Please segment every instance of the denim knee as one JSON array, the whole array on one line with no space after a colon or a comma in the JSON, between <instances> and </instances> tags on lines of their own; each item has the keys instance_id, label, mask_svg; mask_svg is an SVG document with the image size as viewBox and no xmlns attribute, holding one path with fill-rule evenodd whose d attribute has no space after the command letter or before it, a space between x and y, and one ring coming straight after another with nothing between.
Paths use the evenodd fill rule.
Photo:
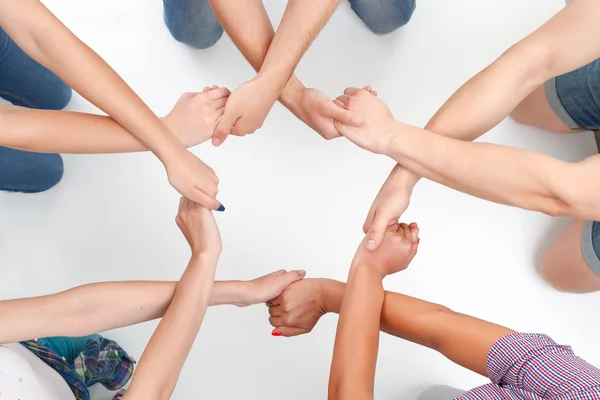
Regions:
<instances>
[{"instance_id":1,"label":"denim knee","mask_svg":"<svg viewBox=\"0 0 600 400\"><path fill-rule=\"evenodd\" d=\"M0 191L4 191L30 193L36 193L48 190L58 184L62 178L64 170L63 160L59 154L43 154L17 150L4 147L0 147Z\"/></svg>"},{"instance_id":2,"label":"denim knee","mask_svg":"<svg viewBox=\"0 0 600 400\"><path fill-rule=\"evenodd\" d=\"M207 0L164 0L164 17L166 25L174 39L197 49L205 49L211 47L219 40L223 33L223 30Z\"/></svg>"},{"instance_id":3,"label":"denim knee","mask_svg":"<svg viewBox=\"0 0 600 400\"><path fill-rule=\"evenodd\" d=\"M358 16L362 19L365 24L373 33L381 35L390 33L407 24L410 20L416 7L416 0L349 0L352 8Z\"/></svg>"}]
</instances>

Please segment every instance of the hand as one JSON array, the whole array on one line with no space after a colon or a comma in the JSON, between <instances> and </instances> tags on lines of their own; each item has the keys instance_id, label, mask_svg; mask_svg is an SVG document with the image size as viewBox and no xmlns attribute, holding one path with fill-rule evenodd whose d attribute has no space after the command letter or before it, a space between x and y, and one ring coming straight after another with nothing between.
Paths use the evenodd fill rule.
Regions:
<instances>
[{"instance_id":1,"label":"hand","mask_svg":"<svg viewBox=\"0 0 600 400\"><path fill-rule=\"evenodd\" d=\"M305 279L288 286L281 295L268 302L270 318L269 319L270 324L274 327L273 336L282 336L289 337L303 334L310 333L320 318L328 312L326 308L325 297L325 290L327 286L338 282L327 279Z\"/></svg>"},{"instance_id":2,"label":"hand","mask_svg":"<svg viewBox=\"0 0 600 400\"><path fill-rule=\"evenodd\" d=\"M367 241L370 240L366 235L361 243L354 257L352 265L357 266L372 268L376 270L382 279L386 276L406 269L416 254L419 241L418 235L419 229L416 223L406 224L403 223L390 226L386 229L383 241L377 250L371 251L366 248Z\"/></svg>"},{"instance_id":3,"label":"hand","mask_svg":"<svg viewBox=\"0 0 600 400\"><path fill-rule=\"evenodd\" d=\"M214 171L191 152L183 148L182 152L173 153L163 162L165 166L170 184L181 194L188 199L212 210L225 211L224 207L216 198L219 180Z\"/></svg>"},{"instance_id":4,"label":"hand","mask_svg":"<svg viewBox=\"0 0 600 400\"><path fill-rule=\"evenodd\" d=\"M190 246L193 255L198 255L203 254L218 257L222 250L222 245L220 233L212 212L208 209L183 197L180 200L178 213L176 217L176 222Z\"/></svg>"},{"instance_id":5,"label":"hand","mask_svg":"<svg viewBox=\"0 0 600 400\"><path fill-rule=\"evenodd\" d=\"M279 296L290 284L301 280L305 277L306 272L302 270L296 270L290 271L280 270L249 281L241 282L240 301L233 303L238 306L243 307L266 302L269 300Z\"/></svg>"},{"instance_id":6,"label":"hand","mask_svg":"<svg viewBox=\"0 0 600 400\"><path fill-rule=\"evenodd\" d=\"M225 140L230 133L239 136L253 133L262 126L267 115L279 96L279 90L272 87L267 78L257 75L255 78L243 84L237 88L227 101L224 113L218 123L213 135L212 142L214 146L220 146Z\"/></svg>"},{"instance_id":7,"label":"hand","mask_svg":"<svg viewBox=\"0 0 600 400\"><path fill-rule=\"evenodd\" d=\"M406 170L401 166L397 164L394 168L381 188L369 211L368 215L364 223L363 228L364 233L367 234L367 250L376 250L383 240L387 227L396 224L409 205L412 192L417 180L414 174Z\"/></svg>"},{"instance_id":8,"label":"hand","mask_svg":"<svg viewBox=\"0 0 600 400\"><path fill-rule=\"evenodd\" d=\"M178 138L186 148L192 147L204 142L210 138L214 131L218 118L223 115L225 105L231 92L226 88L220 88L216 86L205 87L203 92L199 93L184 93L179 99L171 112L162 119L167 126Z\"/></svg>"},{"instance_id":9,"label":"hand","mask_svg":"<svg viewBox=\"0 0 600 400\"><path fill-rule=\"evenodd\" d=\"M334 124L334 119L346 125L357 127L362 124L362 117L359 116L337 105L324 94L314 89L308 89L303 87L295 91L291 103L288 108L301 120L314 130L327 141L341 136Z\"/></svg>"},{"instance_id":10,"label":"hand","mask_svg":"<svg viewBox=\"0 0 600 400\"><path fill-rule=\"evenodd\" d=\"M338 97L335 101L337 105L355 113L362 117L365 122L359 127L352 127L341 123L337 121L334 122L336 129L344 136L363 149L379 154L384 154L388 151L393 135L397 123L388 107L380 100L375 96L371 95L368 90L353 88L349 88L345 90L344 95Z\"/></svg>"}]
</instances>

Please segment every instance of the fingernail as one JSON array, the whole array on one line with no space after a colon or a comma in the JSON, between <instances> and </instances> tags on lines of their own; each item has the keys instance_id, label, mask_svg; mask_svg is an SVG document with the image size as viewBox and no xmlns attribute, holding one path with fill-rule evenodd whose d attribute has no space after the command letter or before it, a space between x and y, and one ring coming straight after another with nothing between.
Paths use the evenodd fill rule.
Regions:
<instances>
[{"instance_id":1,"label":"fingernail","mask_svg":"<svg viewBox=\"0 0 600 400\"><path fill-rule=\"evenodd\" d=\"M280 337L282 335L281 332L277 331L273 331L272 334L272 336L276 337Z\"/></svg>"},{"instance_id":2,"label":"fingernail","mask_svg":"<svg viewBox=\"0 0 600 400\"><path fill-rule=\"evenodd\" d=\"M298 270L300 271L297 271L300 276L304 277L306 275L306 271L302 270Z\"/></svg>"},{"instance_id":3,"label":"fingernail","mask_svg":"<svg viewBox=\"0 0 600 400\"><path fill-rule=\"evenodd\" d=\"M420 238L418 238L417 241L417 246L420 242Z\"/></svg>"},{"instance_id":4,"label":"fingernail","mask_svg":"<svg viewBox=\"0 0 600 400\"><path fill-rule=\"evenodd\" d=\"M217 211L221 212L225 211L225 207L221 204L218 208Z\"/></svg>"},{"instance_id":5,"label":"fingernail","mask_svg":"<svg viewBox=\"0 0 600 400\"><path fill-rule=\"evenodd\" d=\"M376 241L371 239L372 240L368 240L367 245L367 249L374 249L376 244Z\"/></svg>"},{"instance_id":6,"label":"fingernail","mask_svg":"<svg viewBox=\"0 0 600 400\"><path fill-rule=\"evenodd\" d=\"M214 137L213 136L212 141L213 145L215 146L219 146L223 143L221 139Z\"/></svg>"}]
</instances>

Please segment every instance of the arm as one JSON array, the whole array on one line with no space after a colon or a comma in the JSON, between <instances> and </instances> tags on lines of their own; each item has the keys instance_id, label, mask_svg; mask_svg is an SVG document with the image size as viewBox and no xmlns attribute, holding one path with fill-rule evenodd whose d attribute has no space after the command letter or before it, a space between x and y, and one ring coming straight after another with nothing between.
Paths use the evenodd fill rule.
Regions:
<instances>
[{"instance_id":1,"label":"arm","mask_svg":"<svg viewBox=\"0 0 600 400\"><path fill-rule=\"evenodd\" d=\"M205 313L212 288L217 260L211 255L199 255L193 257L176 288L172 301L143 353L129 389L123 399L169 399L176 385L178 377L199 330Z\"/></svg>"},{"instance_id":2,"label":"arm","mask_svg":"<svg viewBox=\"0 0 600 400\"><path fill-rule=\"evenodd\" d=\"M386 276L407 268L417 252L419 230L415 222L410 225L398 224L388 227L385 234L385 241L377 251L370 252L365 249L366 239L360 244L353 260L340 312L329 385L329 399L373 399L375 371L379 340L380 320L384 295L382 280Z\"/></svg>"},{"instance_id":3,"label":"arm","mask_svg":"<svg viewBox=\"0 0 600 400\"><path fill-rule=\"evenodd\" d=\"M487 200L531 210L538 211L554 216L568 216L596 220L600 218L600 212L597 205L600 201L600 185L596 178L600 170L600 156L594 156L578 163L567 163L545 155L504 146L482 143L469 143L449 138L416 128L398 125L390 148L389 155L414 173L455 189Z\"/></svg>"},{"instance_id":4,"label":"arm","mask_svg":"<svg viewBox=\"0 0 600 400\"><path fill-rule=\"evenodd\" d=\"M297 116L327 138L334 137L332 122L322 121L310 116L307 109L332 117L342 118L343 110L339 110L324 96L304 96L307 90L292 73L307 48L332 14L341 0L316 1L312 0L290 0L278 30L275 35L261 0L246 0L239 2L224 0L211 0L211 5L217 17L234 42L249 62L259 72L255 78L239 87L234 93L234 97L228 102L223 120L216 129L213 144L220 145L230 133L239 134L252 133L261 126L274 102L278 99ZM348 122L353 122L349 117Z\"/></svg>"},{"instance_id":5,"label":"arm","mask_svg":"<svg viewBox=\"0 0 600 400\"><path fill-rule=\"evenodd\" d=\"M215 210L220 204L215 200L216 192L216 175L204 164L192 155L131 89L101 58L74 35L47 9L37 0L24 0L20 1L0 0L0 25L22 49L34 59L52 71L89 101L105 112L132 134L158 157L166 167L170 182L182 194Z\"/></svg>"},{"instance_id":6,"label":"arm","mask_svg":"<svg viewBox=\"0 0 600 400\"><path fill-rule=\"evenodd\" d=\"M0 104L0 144L8 147L35 152L80 153L113 153L147 151L145 146L111 118L92 114L62 111L37 110ZM162 120L186 147L194 146L209 139L213 132L216 121L222 114L229 91L224 88L214 88L201 93L185 93L179 100L171 112Z\"/></svg>"},{"instance_id":7,"label":"arm","mask_svg":"<svg viewBox=\"0 0 600 400\"><path fill-rule=\"evenodd\" d=\"M457 313L443 306L397 293L386 291L381 312L381 330L386 333L435 350L439 352L452 361L481 375L487 376L486 367L486 362L490 347L501 338L513 332L507 328L463 314ZM342 308L342 303L349 288L348 284L329 279L323 289L324 308L329 312L339 313Z\"/></svg>"},{"instance_id":8,"label":"arm","mask_svg":"<svg viewBox=\"0 0 600 400\"><path fill-rule=\"evenodd\" d=\"M587 219L599 219L600 215L597 205L600 200L600 185L595 178L600 167L600 156L594 156L575 164L561 161L541 154L493 144L465 142L406 125L394 120L391 113L384 103L364 90L350 89L349 94L339 98L340 103L354 111L360 111L365 117L365 124L359 128L346 127L336 122L337 129L344 135L359 146L376 153L385 154L402 163L403 167L415 174L455 189L487 200L553 215L565 215Z\"/></svg>"},{"instance_id":9,"label":"arm","mask_svg":"<svg viewBox=\"0 0 600 400\"><path fill-rule=\"evenodd\" d=\"M380 317L384 295L381 277L372 268L362 265L353 265L350 271L348 282L341 306L335 343L329 385L329 399L373 399L375 371L379 341Z\"/></svg>"},{"instance_id":10,"label":"arm","mask_svg":"<svg viewBox=\"0 0 600 400\"><path fill-rule=\"evenodd\" d=\"M457 140L472 141L484 134L500 122L514 110L516 106L538 87L551 78L576 69L600 57L600 41L596 39L597 22L600 17L600 3L594 0L575 0L545 24L533 33L513 46L493 63L462 86L441 108L426 125L425 129ZM364 226L365 231L369 230L377 243L381 241L382 232L389 222L397 220L406 209L414 187L421 177L429 178L423 171L407 168L401 159L399 164L394 168L374 202ZM506 203L513 204L519 203L523 193L516 191ZM452 177L455 186L460 186L463 178L468 179L470 174ZM506 153L502 163L515 162L512 158L513 154ZM486 183L486 189L509 190ZM546 207L542 204L528 206L540 210ZM508 179L517 177L512 175Z\"/></svg>"}]
</instances>

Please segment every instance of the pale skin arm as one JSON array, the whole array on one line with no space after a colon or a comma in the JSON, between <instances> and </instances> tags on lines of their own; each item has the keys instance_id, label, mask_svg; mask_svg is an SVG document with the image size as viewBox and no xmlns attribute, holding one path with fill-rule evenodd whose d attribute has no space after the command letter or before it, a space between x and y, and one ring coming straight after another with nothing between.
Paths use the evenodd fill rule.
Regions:
<instances>
[{"instance_id":1,"label":"pale skin arm","mask_svg":"<svg viewBox=\"0 0 600 400\"><path fill-rule=\"evenodd\" d=\"M276 34L275 35L263 5L258 0L245 0L241 3L224 0L211 0L211 4L220 22L247 59L258 72L256 77L238 88L228 102L224 115L213 136L213 144L220 145L230 133L241 135L253 132L261 126L274 103L280 96L283 103L305 121L307 116L300 116L301 111L297 105L299 94L303 87L293 75L294 70L310 44L339 4L340 0L317 1L311 0L290 0Z\"/></svg>"},{"instance_id":2,"label":"pale skin arm","mask_svg":"<svg viewBox=\"0 0 600 400\"><path fill-rule=\"evenodd\" d=\"M148 150L145 146L111 118L92 114L62 111L39 110L0 104L0 145L22 150L46 153L71 153L75 154L136 152ZM225 88L215 86L200 93L186 93L182 95L171 112L162 120L187 148L208 140L212 134L218 118L222 115L229 91Z\"/></svg>"},{"instance_id":3,"label":"pale skin arm","mask_svg":"<svg viewBox=\"0 0 600 400\"><path fill-rule=\"evenodd\" d=\"M0 326L4 327L0 332L0 343L9 343L43 337L60 336L79 337L137 324L162 317L173 298L178 282L164 281L125 281L87 284L58 293L36 297L0 301ZM288 271L282 270L248 281L215 281L207 306L232 305L243 307L262 303L279 295L290 284L302 279L305 275L305 271Z\"/></svg>"},{"instance_id":4,"label":"pale skin arm","mask_svg":"<svg viewBox=\"0 0 600 400\"><path fill-rule=\"evenodd\" d=\"M221 204L215 199L217 190L217 177L211 169L186 150L178 139L144 103L107 63L74 35L38 0L0 0L0 25L19 47L35 60L52 71L76 91L110 116L155 154L166 167L170 183L183 195L212 209L217 209Z\"/></svg>"},{"instance_id":5,"label":"pale skin arm","mask_svg":"<svg viewBox=\"0 0 600 400\"><path fill-rule=\"evenodd\" d=\"M426 125L425 129L456 140L471 141L481 136L500 122L513 111L515 107L537 88L552 77L574 70L600 57L600 41L596 39L597 22L600 17L600 3L594 0L575 0L535 32L513 46L493 63L462 86L443 106ZM373 230L371 234L376 242L380 242L382 232L387 224L398 219L408 205L408 200L415 185L421 177L429 178L423 171L409 168L401 159L399 164L393 170L374 203L365 224L365 230ZM549 196L547 192L537 193L532 197L522 191L510 192L512 189L496 182L483 183L485 191L499 192L493 197L504 197L509 194L511 199L500 202L521 206L525 203L530 204L523 207L553 214L577 215L572 210L562 211L561 200L537 200ZM478 166L465 175L451 176L452 187L473 186L476 181L470 182L472 173L479 173L482 169L497 167L476 164ZM519 157L526 153L502 151L502 165L520 165ZM532 180L527 191L535 192L536 181ZM517 176L511 176L504 182L509 182ZM445 160L450 162L450 154ZM503 196L500 191L506 191Z\"/></svg>"},{"instance_id":6,"label":"pale skin arm","mask_svg":"<svg viewBox=\"0 0 600 400\"><path fill-rule=\"evenodd\" d=\"M262 0L242 0L238 1L224 0L210 0L211 6L221 24L243 55L257 72L261 69L264 60L275 35L275 32L266 12ZM337 106L325 95L313 89L308 89L300 82L296 76L292 75L285 86L278 100L296 116L312 128L325 139L331 139L341 136L333 124L333 119L339 120L351 125L359 123L354 114ZM339 4L338 0L333 0L331 4Z\"/></svg>"},{"instance_id":7,"label":"pale skin arm","mask_svg":"<svg viewBox=\"0 0 600 400\"><path fill-rule=\"evenodd\" d=\"M329 400L335 400L339 399L348 400L354 399L359 400L373 399L375 371L379 341L380 317L384 296L382 277L370 267L356 264L351 267L347 284L340 311L329 383Z\"/></svg>"}]
</instances>

